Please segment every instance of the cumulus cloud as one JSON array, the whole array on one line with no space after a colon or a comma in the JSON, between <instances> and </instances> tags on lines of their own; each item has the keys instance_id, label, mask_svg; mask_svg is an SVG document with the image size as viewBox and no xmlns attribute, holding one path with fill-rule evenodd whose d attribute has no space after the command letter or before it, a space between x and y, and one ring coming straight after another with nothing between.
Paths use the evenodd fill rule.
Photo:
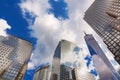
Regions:
<instances>
[{"instance_id":1,"label":"cumulus cloud","mask_svg":"<svg viewBox=\"0 0 120 80\"><path fill-rule=\"evenodd\" d=\"M11 28L11 26L7 24L7 21L3 19L0 19L0 35L5 36L7 36L6 30Z\"/></svg>"},{"instance_id":2,"label":"cumulus cloud","mask_svg":"<svg viewBox=\"0 0 120 80\"><path fill-rule=\"evenodd\" d=\"M72 30L67 27L63 27L61 23L62 23L61 21L56 18L55 18L53 14L49 14L48 15L47 10L51 8L49 2L48 4L48 0L41 1L37 0L36 1L30 0L25 0L27 1L23 1L20 5L22 11L25 18L26 18L26 13L28 13L28 11L31 16L35 16L36 17L35 20L34 24L29 27L32 30L31 34L32 36L37 38L37 43L35 47L35 51L34 49L33 54L31 58L31 61L28 66L30 67L28 68L33 68L33 64L34 66L38 66L38 64L42 64L46 62L51 62L52 57L55 49L58 43L61 39L68 39L70 41L75 41L75 35L73 31L72 33ZM34 7L31 7L32 6Z\"/></svg>"},{"instance_id":3,"label":"cumulus cloud","mask_svg":"<svg viewBox=\"0 0 120 80\"><path fill-rule=\"evenodd\" d=\"M87 32L88 33L92 33L101 44L101 39L83 19L84 15L84 13L87 9L93 2L95 0L65 0L68 6L67 9L69 10L68 13L69 19L63 20L61 20L61 21L54 16L54 14L49 14L47 10L51 8L51 6L48 2L48 0L23 0L19 5L22 11L22 13L24 17L29 23L30 24L29 28L32 30L31 33L32 36L37 38L37 43L35 47L35 49L33 52L33 56L32 54L31 60L28 66L29 66L29 69L32 69L41 64L42 64L53 61L52 60L52 57L54 53L56 47L58 43L61 39L64 39L75 43L80 45L84 50L83 52L86 54L88 54L88 50L84 40L84 35L83 31ZM30 22L32 21L25 16L29 13L29 15L35 18L35 20L33 24ZM106 47L105 45L103 48Z\"/></svg>"}]
</instances>

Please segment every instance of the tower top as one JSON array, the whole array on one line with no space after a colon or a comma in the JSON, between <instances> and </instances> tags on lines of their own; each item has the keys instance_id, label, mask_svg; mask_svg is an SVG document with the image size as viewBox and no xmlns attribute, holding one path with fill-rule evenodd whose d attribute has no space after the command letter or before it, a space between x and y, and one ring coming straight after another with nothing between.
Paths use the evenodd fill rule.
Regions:
<instances>
[{"instance_id":1,"label":"tower top","mask_svg":"<svg viewBox=\"0 0 120 80\"><path fill-rule=\"evenodd\" d=\"M87 36L90 34L88 34L84 31L83 31L86 37Z\"/></svg>"}]
</instances>

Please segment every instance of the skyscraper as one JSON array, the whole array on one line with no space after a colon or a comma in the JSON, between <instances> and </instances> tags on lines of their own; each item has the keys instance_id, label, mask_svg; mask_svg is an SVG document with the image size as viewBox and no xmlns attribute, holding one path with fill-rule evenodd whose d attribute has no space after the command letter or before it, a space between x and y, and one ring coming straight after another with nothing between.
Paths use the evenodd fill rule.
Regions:
<instances>
[{"instance_id":1,"label":"skyscraper","mask_svg":"<svg viewBox=\"0 0 120 80\"><path fill-rule=\"evenodd\" d=\"M115 70L106 56L96 41L92 35L88 34L85 35L85 40L91 55L93 60L93 62L95 66L96 70L97 70L100 77L100 80L119 80L120 79L119 75Z\"/></svg>"},{"instance_id":2,"label":"skyscraper","mask_svg":"<svg viewBox=\"0 0 120 80\"><path fill-rule=\"evenodd\" d=\"M91 80L95 80L95 77L90 73L89 72L88 67L87 69L86 63L84 59L84 55L81 51L81 48L79 47L75 44L71 42L65 40L61 40L63 41L60 41L55 51L55 53L53 57L52 68L51 76L51 80L84 80L80 78L80 74L81 76L83 72L84 73L83 76L85 75L86 77L88 76L92 76L88 78Z\"/></svg>"},{"instance_id":3,"label":"skyscraper","mask_svg":"<svg viewBox=\"0 0 120 80\"><path fill-rule=\"evenodd\" d=\"M63 65L61 65L60 68L60 80L76 80L75 74L76 73L72 72L73 68Z\"/></svg>"},{"instance_id":4,"label":"skyscraper","mask_svg":"<svg viewBox=\"0 0 120 80\"><path fill-rule=\"evenodd\" d=\"M120 0L95 0L94 2L85 13L85 17L84 18L85 20L96 32L103 40L104 42L107 46L109 50L113 53L115 57L114 57L119 64L120 64L120 7L119 3L120 5Z\"/></svg>"},{"instance_id":5,"label":"skyscraper","mask_svg":"<svg viewBox=\"0 0 120 80\"><path fill-rule=\"evenodd\" d=\"M32 46L30 42L27 41L16 37L10 36L5 37L1 36L0 37L0 79L3 80L22 80L24 76L25 72L26 71L28 62L31 55Z\"/></svg>"},{"instance_id":6,"label":"skyscraper","mask_svg":"<svg viewBox=\"0 0 120 80\"><path fill-rule=\"evenodd\" d=\"M49 69L50 71L50 66L48 65L46 66L41 67L37 70L36 71L34 75L34 79L32 80L49 80L49 74L50 76L49 71L50 73Z\"/></svg>"}]
</instances>

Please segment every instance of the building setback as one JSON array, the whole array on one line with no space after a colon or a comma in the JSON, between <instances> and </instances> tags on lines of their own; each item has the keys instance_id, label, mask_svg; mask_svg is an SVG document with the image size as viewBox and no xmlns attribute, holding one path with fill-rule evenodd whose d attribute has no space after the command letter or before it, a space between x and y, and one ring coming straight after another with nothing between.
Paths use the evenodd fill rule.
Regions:
<instances>
[{"instance_id":1,"label":"building setback","mask_svg":"<svg viewBox=\"0 0 120 80\"><path fill-rule=\"evenodd\" d=\"M86 62L85 62L83 53L81 53L80 48L81 47L79 47L75 44L71 42L65 40L61 40L58 45L55 51L55 53L53 57L52 67L51 74L51 80L83 80L86 78L84 77L81 78L81 75L84 76L88 77L85 79L91 80L95 80L95 77L93 76L94 75L88 72L89 71L86 65Z\"/></svg>"},{"instance_id":2,"label":"building setback","mask_svg":"<svg viewBox=\"0 0 120 80\"><path fill-rule=\"evenodd\" d=\"M92 35L88 34L86 34L84 38L85 38L86 43L91 55L93 60L93 64L95 65L96 70L97 70L100 77L100 80L120 80L120 76L119 75L115 70L110 62L100 47L97 42Z\"/></svg>"},{"instance_id":3,"label":"building setback","mask_svg":"<svg viewBox=\"0 0 120 80\"><path fill-rule=\"evenodd\" d=\"M31 43L27 41L16 37L10 36L5 37L1 36L0 37L0 80L23 80L24 75L26 71L28 62L30 58L31 54L32 47Z\"/></svg>"},{"instance_id":4,"label":"building setback","mask_svg":"<svg viewBox=\"0 0 120 80\"><path fill-rule=\"evenodd\" d=\"M114 55L114 57L119 64L120 64L120 0L95 0L94 2L85 13L85 15L84 19L96 32L103 40L105 44L106 44L108 48Z\"/></svg>"}]
</instances>

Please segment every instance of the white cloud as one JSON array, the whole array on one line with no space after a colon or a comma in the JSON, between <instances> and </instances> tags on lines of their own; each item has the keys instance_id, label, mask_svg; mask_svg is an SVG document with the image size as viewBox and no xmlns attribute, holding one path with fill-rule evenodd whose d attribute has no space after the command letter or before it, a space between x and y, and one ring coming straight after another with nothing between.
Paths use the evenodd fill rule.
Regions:
<instances>
[{"instance_id":1,"label":"white cloud","mask_svg":"<svg viewBox=\"0 0 120 80\"><path fill-rule=\"evenodd\" d=\"M32 31L31 34L32 36L37 38L37 43L35 47L34 53L28 66L29 66L29 69L44 63L47 62L51 62L54 51L58 43L61 39L65 39L67 40L75 43L78 44L84 48L85 55L86 54L88 54L88 50L85 44L83 31L87 31L85 32L94 34L95 38L101 43L102 40L98 36L87 23L83 20L84 14L84 13L91 4L92 4L94 0L65 0L65 1L68 5L69 15L69 19L67 20L62 21L62 22L55 18L53 14L48 14L47 11L50 7L51 9L49 2L48 4L48 0L24 0L20 5L22 11L25 18L29 21L25 16L25 14L29 12L31 15L32 16L36 16L34 24L29 27ZM106 47L105 45L103 48ZM30 24L32 23L30 22L29 22Z\"/></svg>"},{"instance_id":2,"label":"white cloud","mask_svg":"<svg viewBox=\"0 0 120 80\"><path fill-rule=\"evenodd\" d=\"M10 29L11 27L12 26L8 25L6 20L2 19L0 19L0 35L5 36L7 36L6 29Z\"/></svg>"},{"instance_id":3,"label":"white cloud","mask_svg":"<svg viewBox=\"0 0 120 80\"><path fill-rule=\"evenodd\" d=\"M59 0L53 0L57 2Z\"/></svg>"},{"instance_id":4,"label":"white cloud","mask_svg":"<svg viewBox=\"0 0 120 80\"><path fill-rule=\"evenodd\" d=\"M34 69L34 64L31 62L29 62L28 65L29 66L28 69Z\"/></svg>"}]
</instances>

